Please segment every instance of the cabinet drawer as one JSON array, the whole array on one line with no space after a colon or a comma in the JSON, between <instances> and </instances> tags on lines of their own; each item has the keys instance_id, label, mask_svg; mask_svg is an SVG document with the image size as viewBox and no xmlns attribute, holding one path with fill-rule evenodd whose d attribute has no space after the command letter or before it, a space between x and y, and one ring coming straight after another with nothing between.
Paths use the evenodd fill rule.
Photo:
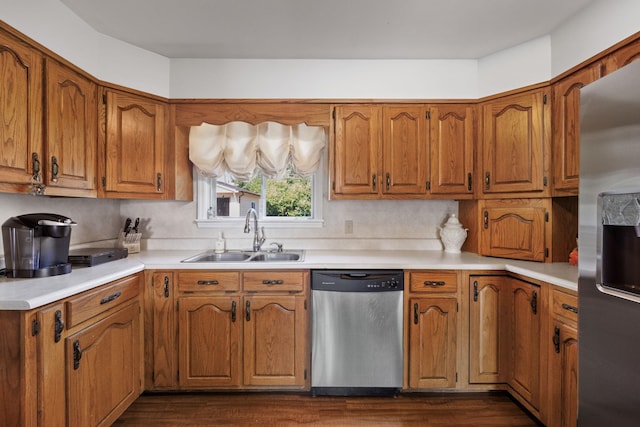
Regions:
<instances>
[{"instance_id":1,"label":"cabinet drawer","mask_svg":"<svg viewBox=\"0 0 640 427\"><path fill-rule=\"evenodd\" d=\"M577 322L578 320L578 300L577 296L571 295L557 290L553 290L552 294L553 302L552 302L554 314L573 320Z\"/></svg>"},{"instance_id":2,"label":"cabinet drawer","mask_svg":"<svg viewBox=\"0 0 640 427\"><path fill-rule=\"evenodd\" d=\"M240 273L235 271L191 271L187 272L180 272L178 275L178 287L179 291L223 291L228 292L235 291L239 291L240 287Z\"/></svg>"},{"instance_id":3,"label":"cabinet drawer","mask_svg":"<svg viewBox=\"0 0 640 427\"><path fill-rule=\"evenodd\" d=\"M258 271L254 272L245 272L243 278L244 291L262 292L267 291L280 291L303 292L307 280L308 274L303 271Z\"/></svg>"},{"instance_id":4,"label":"cabinet drawer","mask_svg":"<svg viewBox=\"0 0 640 427\"><path fill-rule=\"evenodd\" d=\"M70 300L66 302L67 318L67 327L70 328L87 320L122 303L138 296L139 292L140 276L134 275L111 283L86 294Z\"/></svg>"},{"instance_id":5,"label":"cabinet drawer","mask_svg":"<svg viewBox=\"0 0 640 427\"><path fill-rule=\"evenodd\" d=\"M448 293L453 293L457 292L458 281L457 278L457 273L445 271L430 271L428 272L410 272L410 282L409 284L411 292Z\"/></svg>"}]
</instances>

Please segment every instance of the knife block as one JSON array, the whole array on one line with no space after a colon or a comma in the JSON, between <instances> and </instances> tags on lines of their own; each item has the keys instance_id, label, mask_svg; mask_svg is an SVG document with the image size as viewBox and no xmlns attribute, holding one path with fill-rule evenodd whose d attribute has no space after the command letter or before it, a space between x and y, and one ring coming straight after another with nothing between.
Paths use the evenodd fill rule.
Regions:
<instances>
[{"instance_id":1,"label":"knife block","mask_svg":"<svg viewBox=\"0 0 640 427\"><path fill-rule=\"evenodd\" d=\"M121 232L118 241L118 247L127 249L129 254L136 253L140 253L140 244L142 233L134 233L128 232L130 233Z\"/></svg>"}]
</instances>

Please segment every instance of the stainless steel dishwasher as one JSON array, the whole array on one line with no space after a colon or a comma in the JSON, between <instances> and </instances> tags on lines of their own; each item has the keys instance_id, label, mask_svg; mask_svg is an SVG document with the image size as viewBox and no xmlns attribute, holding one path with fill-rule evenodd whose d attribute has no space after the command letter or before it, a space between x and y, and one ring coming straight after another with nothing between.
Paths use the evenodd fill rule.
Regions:
<instances>
[{"instance_id":1,"label":"stainless steel dishwasher","mask_svg":"<svg viewBox=\"0 0 640 427\"><path fill-rule=\"evenodd\" d=\"M399 270L313 270L312 275L312 366L311 391L313 395L397 395L402 387L403 373L403 272Z\"/></svg>"}]
</instances>

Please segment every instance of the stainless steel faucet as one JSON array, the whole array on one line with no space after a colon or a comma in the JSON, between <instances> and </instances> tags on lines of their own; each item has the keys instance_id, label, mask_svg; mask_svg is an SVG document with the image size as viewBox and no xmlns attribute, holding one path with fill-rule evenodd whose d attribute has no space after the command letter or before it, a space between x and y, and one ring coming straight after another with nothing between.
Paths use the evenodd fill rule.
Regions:
<instances>
[{"instance_id":1,"label":"stainless steel faucet","mask_svg":"<svg viewBox=\"0 0 640 427\"><path fill-rule=\"evenodd\" d=\"M258 216L256 211L254 208L250 208L247 212L245 220L244 233L248 233L251 231L250 222L251 214L254 218L254 230L253 251L258 252L266 239L263 226L261 230L263 235L260 235L258 224Z\"/></svg>"}]
</instances>

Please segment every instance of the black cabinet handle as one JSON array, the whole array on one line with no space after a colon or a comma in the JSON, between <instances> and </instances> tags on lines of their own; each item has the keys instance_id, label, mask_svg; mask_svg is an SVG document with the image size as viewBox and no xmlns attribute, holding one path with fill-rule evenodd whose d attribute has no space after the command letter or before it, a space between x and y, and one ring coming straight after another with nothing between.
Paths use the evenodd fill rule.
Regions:
<instances>
[{"instance_id":1,"label":"black cabinet handle","mask_svg":"<svg viewBox=\"0 0 640 427\"><path fill-rule=\"evenodd\" d=\"M58 181L59 169L58 161L56 157L52 155L51 162L51 178L52 182L56 183Z\"/></svg>"},{"instance_id":2,"label":"black cabinet handle","mask_svg":"<svg viewBox=\"0 0 640 427\"><path fill-rule=\"evenodd\" d=\"M423 282L424 286L437 287L441 287L446 285L446 282L444 281L425 281Z\"/></svg>"},{"instance_id":3,"label":"black cabinet handle","mask_svg":"<svg viewBox=\"0 0 640 427\"><path fill-rule=\"evenodd\" d=\"M200 280L196 282L199 285L219 285L219 281L217 280Z\"/></svg>"},{"instance_id":4,"label":"black cabinet handle","mask_svg":"<svg viewBox=\"0 0 640 427\"><path fill-rule=\"evenodd\" d=\"M489 218L488 211L484 211L483 216L483 223L484 229L488 229L489 227Z\"/></svg>"},{"instance_id":5,"label":"black cabinet handle","mask_svg":"<svg viewBox=\"0 0 640 427\"><path fill-rule=\"evenodd\" d=\"M386 190L389 191L391 182L390 179L390 174L388 173L386 173Z\"/></svg>"},{"instance_id":6,"label":"black cabinet handle","mask_svg":"<svg viewBox=\"0 0 640 427\"><path fill-rule=\"evenodd\" d=\"M478 301L478 282L476 281L474 281L473 286L473 301L476 302Z\"/></svg>"},{"instance_id":7,"label":"black cabinet handle","mask_svg":"<svg viewBox=\"0 0 640 427\"><path fill-rule=\"evenodd\" d=\"M73 362L74 370L80 369L79 368L80 364L80 360L82 357L82 349L81 351L79 340L75 340L73 344Z\"/></svg>"},{"instance_id":8,"label":"black cabinet handle","mask_svg":"<svg viewBox=\"0 0 640 427\"><path fill-rule=\"evenodd\" d=\"M61 310L57 310L55 313L54 334L54 342L59 342L61 338L61 335L64 329L64 322L62 318L62 314Z\"/></svg>"},{"instance_id":9,"label":"black cabinet handle","mask_svg":"<svg viewBox=\"0 0 640 427\"><path fill-rule=\"evenodd\" d=\"M565 310L572 312L576 314L578 314L578 308L565 303L563 305L562 303L562 308Z\"/></svg>"},{"instance_id":10,"label":"black cabinet handle","mask_svg":"<svg viewBox=\"0 0 640 427\"><path fill-rule=\"evenodd\" d=\"M473 186L473 182L472 173L468 173L467 178L467 187L468 191L472 191Z\"/></svg>"},{"instance_id":11,"label":"black cabinet handle","mask_svg":"<svg viewBox=\"0 0 640 427\"><path fill-rule=\"evenodd\" d=\"M414 303L414 307L413 318L414 324L416 324L417 325L419 321L419 308L417 303Z\"/></svg>"},{"instance_id":12,"label":"black cabinet handle","mask_svg":"<svg viewBox=\"0 0 640 427\"><path fill-rule=\"evenodd\" d=\"M41 179L40 174L41 169L39 157L37 153L33 151L32 156L32 164L33 180L39 183Z\"/></svg>"},{"instance_id":13,"label":"black cabinet handle","mask_svg":"<svg viewBox=\"0 0 640 427\"><path fill-rule=\"evenodd\" d=\"M247 300L245 306L245 313L246 321L250 321L250 302L251 301Z\"/></svg>"},{"instance_id":14,"label":"black cabinet handle","mask_svg":"<svg viewBox=\"0 0 640 427\"><path fill-rule=\"evenodd\" d=\"M558 327L554 327L554 332L552 340L554 347L555 354L556 353L560 353L560 330Z\"/></svg>"},{"instance_id":15,"label":"black cabinet handle","mask_svg":"<svg viewBox=\"0 0 640 427\"><path fill-rule=\"evenodd\" d=\"M284 284L284 280L279 280L281 279L274 280L264 279L262 282L262 284L269 285L279 285Z\"/></svg>"},{"instance_id":16,"label":"black cabinet handle","mask_svg":"<svg viewBox=\"0 0 640 427\"><path fill-rule=\"evenodd\" d=\"M165 298L169 298L169 280L168 276L165 276L164 279L164 294Z\"/></svg>"},{"instance_id":17,"label":"black cabinet handle","mask_svg":"<svg viewBox=\"0 0 640 427\"><path fill-rule=\"evenodd\" d=\"M377 178L376 174L373 174L372 177L372 189L374 192L377 191Z\"/></svg>"},{"instance_id":18,"label":"black cabinet handle","mask_svg":"<svg viewBox=\"0 0 640 427\"><path fill-rule=\"evenodd\" d=\"M231 318L232 322L236 322L236 301L232 301L231 314Z\"/></svg>"},{"instance_id":19,"label":"black cabinet handle","mask_svg":"<svg viewBox=\"0 0 640 427\"><path fill-rule=\"evenodd\" d=\"M108 303L116 299L121 296L121 292L119 291L117 291L117 292L102 299L101 298L100 305Z\"/></svg>"},{"instance_id":20,"label":"black cabinet handle","mask_svg":"<svg viewBox=\"0 0 640 427\"><path fill-rule=\"evenodd\" d=\"M485 187L487 190L490 189L490 172L486 172L485 177Z\"/></svg>"},{"instance_id":21,"label":"black cabinet handle","mask_svg":"<svg viewBox=\"0 0 640 427\"><path fill-rule=\"evenodd\" d=\"M531 309L532 307L532 312L533 314L537 314L537 292L535 291L532 292L532 297L530 301Z\"/></svg>"}]
</instances>

